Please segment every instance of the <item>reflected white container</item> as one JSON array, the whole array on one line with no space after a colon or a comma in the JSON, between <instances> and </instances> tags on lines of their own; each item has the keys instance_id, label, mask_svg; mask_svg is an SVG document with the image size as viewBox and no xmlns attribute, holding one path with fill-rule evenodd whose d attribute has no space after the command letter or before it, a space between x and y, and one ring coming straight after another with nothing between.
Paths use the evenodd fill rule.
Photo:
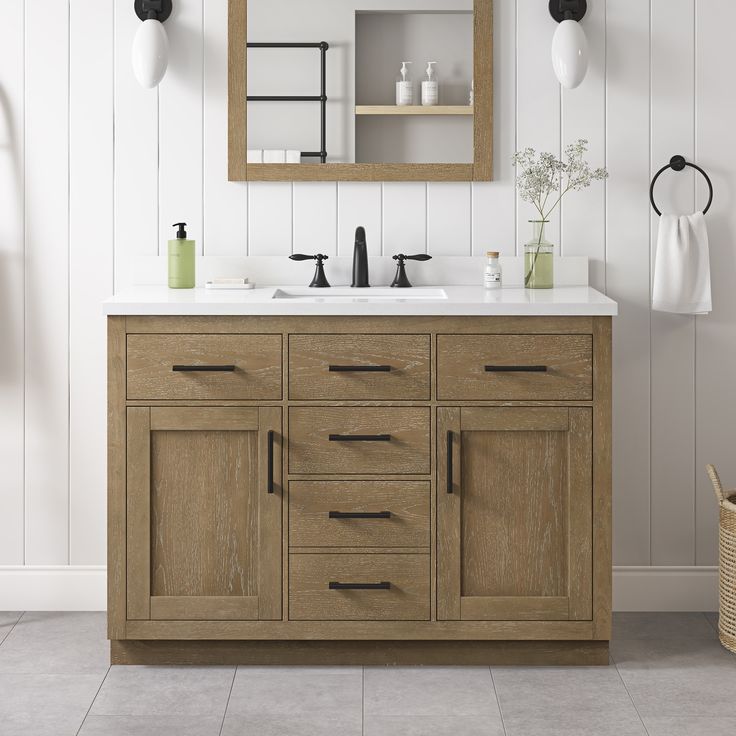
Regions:
<instances>
[{"instance_id":1,"label":"reflected white container","mask_svg":"<svg viewBox=\"0 0 736 736\"><path fill-rule=\"evenodd\" d=\"M167 69L169 56L169 45L167 33L162 23L155 19L148 19L142 22L134 38L132 49L132 61L134 73L141 86L149 89L158 86L165 75Z\"/></svg>"},{"instance_id":2,"label":"reflected white container","mask_svg":"<svg viewBox=\"0 0 736 736\"><path fill-rule=\"evenodd\" d=\"M562 86L568 89L573 89L579 86L586 76L588 65L588 44L586 36L579 22L572 20L565 20L559 23L552 42L552 59L554 71L557 78Z\"/></svg>"}]
</instances>

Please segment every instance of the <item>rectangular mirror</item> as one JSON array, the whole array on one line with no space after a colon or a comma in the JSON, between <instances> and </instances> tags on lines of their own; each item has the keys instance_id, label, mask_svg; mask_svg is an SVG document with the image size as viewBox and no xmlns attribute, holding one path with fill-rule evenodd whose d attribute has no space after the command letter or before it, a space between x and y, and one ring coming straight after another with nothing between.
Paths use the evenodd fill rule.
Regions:
<instances>
[{"instance_id":1,"label":"rectangular mirror","mask_svg":"<svg viewBox=\"0 0 736 736\"><path fill-rule=\"evenodd\" d=\"M492 177L492 113L493 79L492 0L229 0L229 177L231 181L353 180L358 181L489 181Z\"/></svg>"}]
</instances>

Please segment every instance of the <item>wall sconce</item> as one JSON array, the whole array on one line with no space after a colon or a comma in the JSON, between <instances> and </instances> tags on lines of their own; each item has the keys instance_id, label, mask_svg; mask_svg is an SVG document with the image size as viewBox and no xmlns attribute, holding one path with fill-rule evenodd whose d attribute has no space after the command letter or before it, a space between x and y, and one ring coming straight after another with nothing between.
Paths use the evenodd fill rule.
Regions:
<instances>
[{"instance_id":1,"label":"wall sconce","mask_svg":"<svg viewBox=\"0 0 736 736\"><path fill-rule=\"evenodd\" d=\"M157 87L165 75L168 66L169 48L168 36L163 24L172 13L172 0L134 0L134 9L139 18L143 21L134 38L132 49L132 61L134 73L141 86L148 89Z\"/></svg>"},{"instance_id":2,"label":"wall sconce","mask_svg":"<svg viewBox=\"0 0 736 736\"><path fill-rule=\"evenodd\" d=\"M561 85L566 88L573 89L579 86L586 76L588 65L588 45L586 36L579 22L585 15L587 8L587 0L549 0L549 11L552 16L559 24L552 41L552 60L555 74Z\"/></svg>"}]
</instances>

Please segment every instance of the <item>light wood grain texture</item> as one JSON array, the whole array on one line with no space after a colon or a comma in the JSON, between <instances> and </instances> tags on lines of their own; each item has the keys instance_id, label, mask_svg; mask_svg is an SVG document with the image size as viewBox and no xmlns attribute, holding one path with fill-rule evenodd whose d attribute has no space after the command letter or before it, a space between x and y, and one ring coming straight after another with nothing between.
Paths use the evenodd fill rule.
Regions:
<instances>
[{"instance_id":1,"label":"light wood grain texture","mask_svg":"<svg viewBox=\"0 0 736 736\"><path fill-rule=\"evenodd\" d=\"M258 596L226 596L214 597L209 595L197 596L160 596L151 597L151 620L254 620L258 619Z\"/></svg>"},{"instance_id":2,"label":"light wood grain texture","mask_svg":"<svg viewBox=\"0 0 736 736\"><path fill-rule=\"evenodd\" d=\"M334 335L290 335L289 340L289 396L291 400L390 399L428 399L430 380L430 335ZM390 366L390 372L330 372L331 366Z\"/></svg>"},{"instance_id":3,"label":"light wood grain texture","mask_svg":"<svg viewBox=\"0 0 736 736\"><path fill-rule=\"evenodd\" d=\"M275 407L260 407L259 413L258 456L258 484L255 492L258 500L258 615L261 620L274 620L282 618L282 576L284 569L282 554L282 527L282 507L285 502L283 481L282 460L285 449L282 426L282 409ZM273 451L272 456L273 490L268 493L269 433L272 433Z\"/></svg>"},{"instance_id":4,"label":"light wood grain texture","mask_svg":"<svg viewBox=\"0 0 736 736\"><path fill-rule=\"evenodd\" d=\"M474 147L473 181L490 181L493 177L493 126L494 78L493 50L494 46L493 35L493 0L475 0L474 7Z\"/></svg>"},{"instance_id":5,"label":"light wood grain texture","mask_svg":"<svg viewBox=\"0 0 736 736\"><path fill-rule=\"evenodd\" d=\"M441 438L454 415L455 446L460 445L460 479L452 494L440 493L438 511L439 557L438 578L438 617L470 619L568 619L571 607L576 618L591 618L592 569L583 550L581 559L570 562L580 548L592 548L591 515L579 506L591 508L590 409L571 409L577 419L568 427L566 409L462 409L457 423L457 409L438 409L439 437L439 466L445 473L447 449ZM518 414L519 427L512 429L514 415ZM473 422L465 425L466 410ZM534 412L539 412L538 423L532 422Z\"/></svg>"},{"instance_id":6,"label":"light wood grain texture","mask_svg":"<svg viewBox=\"0 0 736 736\"><path fill-rule=\"evenodd\" d=\"M290 621L128 621L126 628L126 638L146 640L168 639L173 640L257 640L280 639L294 641L309 639L325 641L386 640L439 641L443 640L466 641L489 641L530 640L537 641L579 641L592 639L593 623L577 621L372 621L365 620L337 621Z\"/></svg>"},{"instance_id":7,"label":"light wood grain texture","mask_svg":"<svg viewBox=\"0 0 736 736\"><path fill-rule=\"evenodd\" d=\"M609 662L608 644L603 642L530 642L526 641L504 642L473 641L459 642L364 641L360 642L282 641L247 642L201 641L118 641L111 644L111 663L118 665L363 665L503 666L514 665L537 666L595 665L606 666Z\"/></svg>"},{"instance_id":8,"label":"light wood grain texture","mask_svg":"<svg viewBox=\"0 0 736 736\"><path fill-rule=\"evenodd\" d=\"M126 535L126 469L127 465L126 450L127 445L126 428L125 385L126 378L125 317L109 317L107 324L107 432L107 574L108 636L111 640L124 637L127 613L126 586L127 582Z\"/></svg>"},{"instance_id":9,"label":"light wood grain texture","mask_svg":"<svg viewBox=\"0 0 736 736\"><path fill-rule=\"evenodd\" d=\"M194 335L175 337L164 335L129 335L127 360L128 382L128 399L281 399L281 337L276 335ZM235 372L174 372L173 365L235 365Z\"/></svg>"},{"instance_id":10,"label":"light wood grain texture","mask_svg":"<svg viewBox=\"0 0 736 736\"><path fill-rule=\"evenodd\" d=\"M439 105L433 106L409 105L405 106L389 105L359 105L355 107L355 115L370 115L374 116L381 115L439 115L474 115L473 106L459 106Z\"/></svg>"},{"instance_id":11,"label":"light wood grain texture","mask_svg":"<svg viewBox=\"0 0 736 736\"><path fill-rule=\"evenodd\" d=\"M374 473L427 474L430 469L430 412L428 408L388 408L365 407L356 408L324 407L293 407L289 409L290 423L289 454L289 472L335 474ZM383 435L390 435L390 441L329 441L329 435Z\"/></svg>"},{"instance_id":12,"label":"light wood grain texture","mask_svg":"<svg viewBox=\"0 0 736 736\"><path fill-rule=\"evenodd\" d=\"M602 316L594 321L594 370L595 404L593 410L593 462L592 471L593 493L593 618L595 625L595 639L609 640L611 636L612 586L612 422L611 414L612 408L612 318Z\"/></svg>"},{"instance_id":13,"label":"light wood grain texture","mask_svg":"<svg viewBox=\"0 0 736 736\"><path fill-rule=\"evenodd\" d=\"M400 320L394 317L355 317L261 316L127 316L126 321L128 333L145 334L178 334L199 333L203 334L254 333L301 333L318 334L331 333L354 334L358 333L401 334L436 333L448 335L462 334L517 335L541 334L558 335L591 335L593 327L593 318L561 316L543 317L508 316L468 317L415 317Z\"/></svg>"},{"instance_id":14,"label":"light wood grain texture","mask_svg":"<svg viewBox=\"0 0 736 736\"><path fill-rule=\"evenodd\" d=\"M150 493L151 474L150 459L150 409L143 407L127 408L127 511L126 515L127 541L127 619L148 619L150 615L151 576L150 559L151 537L151 516Z\"/></svg>"},{"instance_id":15,"label":"light wood grain texture","mask_svg":"<svg viewBox=\"0 0 736 736\"><path fill-rule=\"evenodd\" d=\"M429 555L392 554L388 555L346 555L338 554L310 555L290 554L289 600L290 620L428 620L430 611ZM389 590L329 590L330 581L346 583L369 583L390 582Z\"/></svg>"},{"instance_id":16,"label":"light wood grain texture","mask_svg":"<svg viewBox=\"0 0 736 736\"><path fill-rule=\"evenodd\" d=\"M362 164L349 163L303 164L256 164L248 164L248 181L377 181L381 182L408 181L422 182L427 181L471 181L473 176L473 164Z\"/></svg>"},{"instance_id":17,"label":"light wood grain texture","mask_svg":"<svg viewBox=\"0 0 736 736\"><path fill-rule=\"evenodd\" d=\"M151 407L151 429L155 431L175 430L182 431L239 431L243 432L258 431L259 425L259 408L229 408L225 413L218 407Z\"/></svg>"},{"instance_id":18,"label":"light wood grain texture","mask_svg":"<svg viewBox=\"0 0 736 736\"><path fill-rule=\"evenodd\" d=\"M438 397L442 400L465 399L497 400L502 399L534 399L559 400L592 399L592 338L588 336L557 335L553 336L522 335L508 336L480 335L474 336L438 335ZM486 372L486 365L497 366L546 366L547 372Z\"/></svg>"},{"instance_id":19,"label":"light wood grain texture","mask_svg":"<svg viewBox=\"0 0 736 736\"><path fill-rule=\"evenodd\" d=\"M247 145L246 141L247 117L246 89L247 85L247 0L228 0L228 177L230 181L244 181L248 178L247 163Z\"/></svg>"},{"instance_id":20,"label":"light wood grain texture","mask_svg":"<svg viewBox=\"0 0 736 736\"><path fill-rule=\"evenodd\" d=\"M289 483L289 542L291 547L428 547L430 539L430 484L426 482L394 482L378 480L374 481L298 481ZM390 518L349 519L329 518L329 511L371 513L389 511Z\"/></svg>"}]
</instances>

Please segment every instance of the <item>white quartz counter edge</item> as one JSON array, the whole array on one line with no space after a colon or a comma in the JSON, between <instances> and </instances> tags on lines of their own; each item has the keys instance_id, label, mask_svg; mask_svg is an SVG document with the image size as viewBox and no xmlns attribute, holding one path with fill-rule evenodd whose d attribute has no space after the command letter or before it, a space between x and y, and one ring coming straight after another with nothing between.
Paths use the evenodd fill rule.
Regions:
<instances>
[{"instance_id":1,"label":"white quartz counter edge","mask_svg":"<svg viewBox=\"0 0 736 736\"><path fill-rule=\"evenodd\" d=\"M529 290L521 288L506 288L493 291L475 285L436 287L444 289L447 298L416 299L422 290L420 286L412 290L413 298L403 298L399 291L396 298L374 300L366 299L370 292L361 290L352 296L326 298L317 292L304 299L273 299L276 288L287 289L292 287L264 287L246 291L216 291L200 288L189 290L171 290L163 286L140 287L122 292L104 302L104 313L108 316L123 315L156 316L612 316L618 313L617 303L594 289L586 286L564 287L547 290Z\"/></svg>"}]
</instances>

